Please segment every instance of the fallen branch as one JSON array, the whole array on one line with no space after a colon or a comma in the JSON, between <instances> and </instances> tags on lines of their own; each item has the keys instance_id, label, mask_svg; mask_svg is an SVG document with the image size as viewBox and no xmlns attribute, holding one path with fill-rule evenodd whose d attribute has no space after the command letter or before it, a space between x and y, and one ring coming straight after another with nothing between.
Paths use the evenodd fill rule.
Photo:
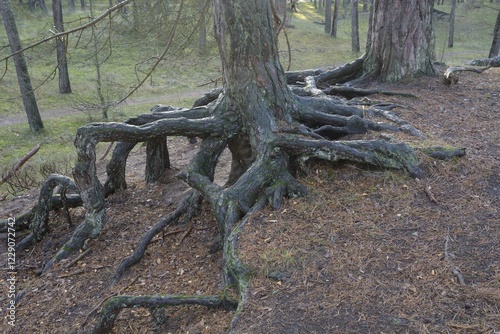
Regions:
<instances>
[{"instance_id":1,"label":"fallen branch","mask_svg":"<svg viewBox=\"0 0 500 334\"><path fill-rule=\"evenodd\" d=\"M7 174L3 176L1 181L0 182L0 186L4 183L16 173L28 160L38 152L40 148L40 144L38 144L31 150L15 165L13 167Z\"/></svg>"},{"instance_id":2,"label":"fallen branch","mask_svg":"<svg viewBox=\"0 0 500 334\"><path fill-rule=\"evenodd\" d=\"M466 71L471 71L475 73L481 73L488 69L492 67L493 66L488 66L486 67L481 68L473 67L451 67L447 69L443 76L443 84L447 85L447 86L458 83L459 79L458 75L456 75L456 73Z\"/></svg>"},{"instance_id":3,"label":"fallen branch","mask_svg":"<svg viewBox=\"0 0 500 334\"><path fill-rule=\"evenodd\" d=\"M101 156L99 159L99 161L100 161L104 160L106 156L107 156L114 144L114 142L111 142L108 146L106 150Z\"/></svg>"},{"instance_id":4,"label":"fallen branch","mask_svg":"<svg viewBox=\"0 0 500 334\"><path fill-rule=\"evenodd\" d=\"M65 202L67 208L74 208L82 205L83 202L80 196L76 194L66 195L65 201L59 196L51 196L51 209L56 210L64 207L63 201ZM29 226L35 217L38 210L38 205L35 205L33 208L26 212L15 218L16 223L15 226L16 231L18 231L29 228ZM0 223L0 233L6 233L8 226L8 220L2 220Z\"/></svg>"}]
</instances>

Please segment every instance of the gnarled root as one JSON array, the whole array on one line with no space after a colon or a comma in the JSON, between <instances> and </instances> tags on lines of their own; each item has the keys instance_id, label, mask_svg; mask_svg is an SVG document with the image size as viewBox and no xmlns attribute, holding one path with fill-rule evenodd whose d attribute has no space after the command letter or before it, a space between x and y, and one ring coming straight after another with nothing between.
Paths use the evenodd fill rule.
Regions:
<instances>
[{"instance_id":1,"label":"gnarled root","mask_svg":"<svg viewBox=\"0 0 500 334\"><path fill-rule=\"evenodd\" d=\"M210 308L218 308L228 310L234 310L236 306L235 302L224 296L196 296L174 295L137 296L113 296L104 303L99 321L92 331L93 334L100 334L109 333L113 327L115 319L123 308L142 307L152 309L165 308L169 306L192 305L201 305Z\"/></svg>"}]
</instances>

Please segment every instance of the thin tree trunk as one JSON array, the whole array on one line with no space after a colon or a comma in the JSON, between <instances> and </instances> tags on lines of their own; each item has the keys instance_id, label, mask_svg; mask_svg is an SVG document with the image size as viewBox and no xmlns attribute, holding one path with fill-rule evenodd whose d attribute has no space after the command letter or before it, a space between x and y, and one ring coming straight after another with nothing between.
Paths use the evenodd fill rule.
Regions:
<instances>
[{"instance_id":1,"label":"thin tree trunk","mask_svg":"<svg viewBox=\"0 0 500 334\"><path fill-rule=\"evenodd\" d=\"M331 32L332 26L332 12L331 10L332 0L326 0L325 9L325 33L328 34Z\"/></svg>"},{"instance_id":2,"label":"thin tree trunk","mask_svg":"<svg viewBox=\"0 0 500 334\"><path fill-rule=\"evenodd\" d=\"M198 44L198 51L199 55L205 55L207 51L207 37L206 16L206 12L208 8L206 5L206 2L202 1L204 2L200 2L199 7L200 11L201 11L200 15L200 20Z\"/></svg>"},{"instance_id":3,"label":"thin tree trunk","mask_svg":"<svg viewBox=\"0 0 500 334\"><path fill-rule=\"evenodd\" d=\"M72 92L70 83L67 60L66 53L66 45L67 37L62 37L57 39L56 40L56 48L58 68L59 80L59 92L64 94ZM52 0L54 26L58 33L64 31L62 5L60 0Z\"/></svg>"},{"instance_id":4,"label":"thin tree trunk","mask_svg":"<svg viewBox=\"0 0 500 334\"><path fill-rule=\"evenodd\" d=\"M335 38L337 37L338 23L338 13L339 9L338 2L341 0L333 0L334 2L334 7L333 11L332 20L331 37Z\"/></svg>"},{"instance_id":5,"label":"thin tree trunk","mask_svg":"<svg viewBox=\"0 0 500 334\"><path fill-rule=\"evenodd\" d=\"M453 47L454 33L454 26L455 16L456 4L456 0L452 0L451 2L451 6L450 19L449 17L450 23L449 32L448 43L448 47Z\"/></svg>"},{"instance_id":6,"label":"thin tree trunk","mask_svg":"<svg viewBox=\"0 0 500 334\"><path fill-rule=\"evenodd\" d=\"M38 108L36 98L32 86L27 64L24 57L23 53L18 53L13 56L19 85L26 114L31 131L36 133L43 129L44 127ZM22 49L21 43L16 24L13 10L9 0L0 0L0 9L11 49L12 53L15 53Z\"/></svg>"},{"instance_id":7,"label":"thin tree trunk","mask_svg":"<svg viewBox=\"0 0 500 334\"><path fill-rule=\"evenodd\" d=\"M92 25L91 30L91 38L93 43L94 49L94 66L96 70L96 89L100 104L102 115L104 119L108 119L108 111L109 107L103 94L102 87L101 64L99 60L99 53L98 38L95 29L96 29L94 25ZM93 2L94 1L90 0L90 14L93 19Z\"/></svg>"},{"instance_id":8,"label":"thin tree trunk","mask_svg":"<svg viewBox=\"0 0 500 334\"><path fill-rule=\"evenodd\" d=\"M499 11L493 33L493 39L491 47L489 54L489 58L494 58L492 57L498 56L500 49L500 11Z\"/></svg>"},{"instance_id":9,"label":"thin tree trunk","mask_svg":"<svg viewBox=\"0 0 500 334\"><path fill-rule=\"evenodd\" d=\"M352 48L352 52L358 53L360 51L359 32L358 11L358 0L352 0L351 15L351 36Z\"/></svg>"},{"instance_id":10,"label":"thin tree trunk","mask_svg":"<svg viewBox=\"0 0 500 334\"><path fill-rule=\"evenodd\" d=\"M68 2L68 7L70 11L74 11L75 9L75 4L74 0L70 0L66 1ZM52 4L53 6L54 9L54 3Z\"/></svg>"}]
</instances>

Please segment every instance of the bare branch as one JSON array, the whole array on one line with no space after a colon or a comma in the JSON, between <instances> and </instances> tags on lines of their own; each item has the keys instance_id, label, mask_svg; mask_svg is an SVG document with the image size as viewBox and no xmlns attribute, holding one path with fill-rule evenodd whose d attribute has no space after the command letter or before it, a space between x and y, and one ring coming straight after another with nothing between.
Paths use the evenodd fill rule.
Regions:
<instances>
[{"instance_id":1,"label":"bare branch","mask_svg":"<svg viewBox=\"0 0 500 334\"><path fill-rule=\"evenodd\" d=\"M39 41L29 45L1 59L0 61L5 61L12 57L25 51L33 48L39 45L58 38L64 37L73 33L79 32L84 30L91 26L92 26L104 19L104 18L132 1L133 0L124 0L115 5L116 6L111 7L98 17L87 23L72 29L62 32L56 33Z\"/></svg>"}]
</instances>

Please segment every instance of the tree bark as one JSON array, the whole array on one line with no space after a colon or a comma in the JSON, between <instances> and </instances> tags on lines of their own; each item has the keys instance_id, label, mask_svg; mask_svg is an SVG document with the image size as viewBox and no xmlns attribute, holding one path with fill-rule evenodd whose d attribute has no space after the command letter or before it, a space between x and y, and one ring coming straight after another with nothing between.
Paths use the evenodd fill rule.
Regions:
<instances>
[{"instance_id":1,"label":"tree bark","mask_svg":"<svg viewBox=\"0 0 500 334\"><path fill-rule=\"evenodd\" d=\"M58 69L59 79L59 92L63 94L71 93L71 87L70 83L68 67L66 54L67 52L67 37L61 37L56 39L56 49ZM53 14L54 25L57 33L64 31L63 18L63 14L61 0L52 0Z\"/></svg>"},{"instance_id":2,"label":"tree bark","mask_svg":"<svg viewBox=\"0 0 500 334\"><path fill-rule=\"evenodd\" d=\"M333 0L334 2L334 6L332 20L332 24L331 35L334 39L335 38L337 37L338 23L338 15L339 7L338 2L341 0Z\"/></svg>"},{"instance_id":3,"label":"tree bark","mask_svg":"<svg viewBox=\"0 0 500 334\"><path fill-rule=\"evenodd\" d=\"M438 73L432 64L435 58L434 47L434 35L432 27L432 16L433 0L418 0L412 1L394 0L375 0L373 6L373 20L369 34L370 40L368 44L367 56L364 65L364 72L377 78L382 81L395 82L403 79L420 75L434 75Z\"/></svg>"},{"instance_id":4,"label":"tree bark","mask_svg":"<svg viewBox=\"0 0 500 334\"><path fill-rule=\"evenodd\" d=\"M13 10L9 0L0 0L0 9L12 53L16 54L13 56L19 85L26 114L31 131L35 133L41 131L44 127L38 108L36 98L32 86L27 64L24 57L23 53L17 53L22 48L20 39L16 24Z\"/></svg>"},{"instance_id":5,"label":"tree bark","mask_svg":"<svg viewBox=\"0 0 500 334\"><path fill-rule=\"evenodd\" d=\"M493 39L488 58L492 58L498 56L500 49L500 11L499 11L493 33Z\"/></svg>"}]
</instances>

